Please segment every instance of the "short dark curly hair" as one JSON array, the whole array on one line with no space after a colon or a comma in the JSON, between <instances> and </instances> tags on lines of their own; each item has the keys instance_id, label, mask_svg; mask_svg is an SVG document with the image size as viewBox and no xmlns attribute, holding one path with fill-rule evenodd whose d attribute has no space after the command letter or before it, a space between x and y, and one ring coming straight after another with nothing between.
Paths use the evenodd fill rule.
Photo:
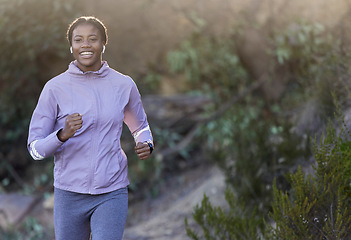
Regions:
<instances>
[{"instance_id":1,"label":"short dark curly hair","mask_svg":"<svg viewBox=\"0 0 351 240\"><path fill-rule=\"evenodd\" d=\"M74 30L78 25L83 24L91 24L96 27L99 31L102 37L102 39L106 46L108 40L107 29L101 20L93 16L81 16L73 21L69 26L67 32L67 39L70 45L72 45L72 35Z\"/></svg>"}]
</instances>

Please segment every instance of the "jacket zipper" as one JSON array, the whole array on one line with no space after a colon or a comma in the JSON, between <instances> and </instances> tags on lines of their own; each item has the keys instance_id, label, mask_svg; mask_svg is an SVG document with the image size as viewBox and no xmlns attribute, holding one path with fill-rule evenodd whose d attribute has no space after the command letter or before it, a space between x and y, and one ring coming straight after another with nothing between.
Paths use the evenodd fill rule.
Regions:
<instances>
[{"instance_id":1,"label":"jacket zipper","mask_svg":"<svg viewBox=\"0 0 351 240\"><path fill-rule=\"evenodd\" d=\"M99 111L98 110L99 107L97 93L96 87L94 83L94 78L91 76L89 76L89 80L93 94L94 102L94 116L93 114L94 120L93 128L92 145L92 151L90 163L89 185L89 194L92 194L93 185L94 181L94 172L96 160L97 152L97 142L96 144L97 139L97 135L98 131L97 132L98 126L98 120L99 122L98 115Z\"/></svg>"}]
</instances>

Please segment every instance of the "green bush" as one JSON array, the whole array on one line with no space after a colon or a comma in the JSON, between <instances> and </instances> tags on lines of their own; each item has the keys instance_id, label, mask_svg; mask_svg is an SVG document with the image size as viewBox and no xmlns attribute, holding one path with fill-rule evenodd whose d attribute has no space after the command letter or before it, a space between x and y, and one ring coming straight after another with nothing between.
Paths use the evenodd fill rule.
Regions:
<instances>
[{"instance_id":1,"label":"green bush","mask_svg":"<svg viewBox=\"0 0 351 240\"><path fill-rule=\"evenodd\" d=\"M60 1L52 0L48 1L34 0L0 0L0 31L2 35L0 42L1 59L0 66L0 162L6 162L16 168L22 168L28 165L29 159L25 146L29 121L33 110L40 92L45 82L58 73L66 69L69 56L68 45L65 38L66 30L70 21L80 13L77 10L75 1L65 0ZM6 175L6 168L1 165L0 172L0 176ZM66 62L63 69L60 69L60 62Z\"/></svg>"},{"instance_id":2,"label":"green bush","mask_svg":"<svg viewBox=\"0 0 351 240\"><path fill-rule=\"evenodd\" d=\"M200 235L193 229L189 226L187 218L185 220L186 231L188 236L195 240L205 239L208 240L219 240L232 239L251 240L258 239L258 235L265 225L263 219L258 216L255 211L248 210L243 201L238 201L237 198L230 189L226 189L225 196L226 200L229 206L229 210L227 211L219 207L213 207L208 197L205 194L200 206L196 206L193 213L194 220L198 223L202 232Z\"/></svg>"},{"instance_id":3,"label":"green bush","mask_svg":"<svg viewBox=\"0 0 351 240\"><path fill-rule=\"evenodd\" d=\"M336 92L336 97L339 102L343 102L349 94L349 79L348 66L349 58L337 36L333 36L324 26L318 23L311 23L300 20L292 23L284 29L274 31L270 39L274 47L268 51L276 58L278 64L283 67L288 73L288 91L283 100L290 106L299 105L312 99L316 100L322 108L320 112L324 119L328 119L335 111L332 92ZM310 134L314 135L314 131Z\"/></svg>"},{"instance_id":4,"label":"green bush","mask_svg":"<svg viewBox=\"0 0 351 240\"><path fill-rule=\"evenodd\" d=\"M46 229L33 218L26 218L24 222L15 230L16 229L11 229L5 230L0 227L0 236L2 240L45 240L52 239L54 238L52 229Z\"/></svg>"},{"instance_id":5,"label":"green bush","mask_svg":"<svg viewBox=\"0 0 351 240\"><path fill-rule=\"evenodd\" d=\"M339 134L336 134L336 130L330 123L327 130L326 136L321 139L320 144L315 143L314 148L314 155L316 162L316 166L314 166L314 173L306 177L304 173L300 167L297 172L288 176L288 178L292 186L291 190L287 192L280 191L274 185L274 197L273 210L271 214L271 218L275 224L270 229L272 234L270 239L294 239L298 240L303 239L349 239L351 236L351 206L350 195L351 191L350 164L351 150L350 133L345 125L342 126Z\"/></svg>"},{"instance_id":6,"label":"green bush","mask_svg":"<svg viewBox=\"0 0 351 240\"><path fill-rule=\"evenodd\" d=\"M288 28L274 32L270 38L272 44L267 51L272 53L273 58L271 65L284 70L287 80L285 89L280 99L272 102L265 99L261 88L247 94L240 100L234 103L228 108L224 114L220 114L201 128L201 141L206 142L206 148L213 154L207 154L221 166L227 177L227 181L238 195L243 196L253 206L259 205L259 211L266 212L272 199L271 186L276 177L278 186L288 188L288 184L283 176L287 172L295 170L298 164L308 163L311 153L308 137L316 132L297 129L295 124L299 117L299 112L306 102L313 100L317 102L320 109L316 111L320 119L324 119L334 111L331 90L338 91L339 100L348 95L344 87L348 85L344 67L344 59L339 51L340 45L329 36L322 25L299 22ZM250 87L258 79L252 79L237 53L240 46L236 45L235 38L218 38L211 36L202 36L197 33L168 55L171 74L185 74L192 89L196 89L188 93L206 95L212 99L212 104L207 105L204 117L210 116L227 103L233 96L238 95ZM269 81L279 77L273 70L267 70ZM240 33L240 28L232 31ZM323 128L323 122L320 126L313 126Z\"/></svg>"},{"instance_id":7,"label":"green bush","mask_svg":"<svg viewBox=\"0 0 351 240\"><path fill-rule=\"evenodd\" d=\"M350 164L345 156L343 163L335 163L333 159L328 159L337 172L342 167L344 172L340 175L334 172L327 178L319 179L323 174L317 171L318 178L312 178L301 188L305 174L297 166L308 166L314 162L309 136L316 135L316 139L322 138L321 133L326 130L327 121L336 109L333 101L341 102L341 107L348 107L350 82L348 65L349 59L338 41L321 25L302 22L297 22L282 30L272 32L270 38L272 45L268 50L277 61L272 63L275 68L285 71L286 83L285 90L277 101L267 101L258 89L236 102L225 112L204 125L201 132L202 141L206 142L210 155L225 172L227 183L232 187L233 195L245 200L245 209L257 209L257 216L263 218L270 210L274 209L273 220L277 222L278 229L266 227L259 235L260 227L256 230L257 235L250 235L250 239L293 239L290 234L297 234L295 239L309 239L303 237L311 235L310 239L320 239L311 231L307 231L306 226L301 226L298 231L293 227L283 235L279 235L279 220L292 221L297 219L315 224L312 220L322 222L324 215L307 216L319 202L319 198L331 200L314 211L324 210L330 225L317 227L324 233L334 231L332 239L339 239L335 233L337 225L340 234L345 232L349 223L348 210L338 211L343 207L349 208L345 193L349 191L344 183L350 174ZM207 115L210 115L227 102L230 97L246 89L253 81L248 75L244 65L240 63L240 59L228 69L231 63L225 57L214 53L225 49L226 55L236 56L236 45L229 40L225 46L218 44L226 41L209 38L199 41L195 38L192 43L188 43L170 56L171 69L189 75L189 82L195 83L197 94L212 96L213 104L208 107ZM208 232L214 233L209 239L217 239L219 230L226 232L226 223L231 221L232 214L222 214L224 210L211 207L205 198L200 207L195 208L194 218L203 229L203 236L208 236ZM293 195L295 190L299 195L312 194L316 202L310 201L310 195L299 200L288 198ZM314 155L317 161L323 155L315 146ZM282 207L290 206L284 216L278 217ZM336 135L330 135L331 128L329 125L327 138L336 140ZM188 234L195 239L199 237L188 228ZM345 150L348 143L344 142L339 153ZM311 110L307 107L310 102L316 103ZM290 194L280 196L277 189ZM221 239L246 239L238 237L225 237ZM320 148L327 147L327 142L322 142ZM300 213L295 216L286 216L291 209L291 214ZM333 157L327 152L323 152L325 157ZM221 87L214 85L219 78ZM289 173L297 171L288 178L284 177ZM231 72L242 73L239 78ZM285 229L292 227L284 221ZM303 113L302 108L314 113ZM299 205L293 210L295 200ZM223 223L223 227L218 226L217 222ZM274 70L270 77L274 80ZM330 187L321 185L322 181ZM320 183L316 188L315 181ZM338 144L333 152L337 152ZM298 235L294 230L300 233L305 235ZM342 139L347 136L341 134ZM274 199L275 205L271 204Z\"/></svg>"},{"instance_id":8,"label":"green bush","mask_svg":"<svg viewBox=\"0 0 351 240\"><path fill-rule=\"evenodd\" d=\"M195 207L193 214L194 219L201 228L202 232L201 238L193 228L189 227L187 219L185 219L187 235L193 239L205 239L209 240L216 239L245 239L294 240L309 239L313 240L320 239L351 239L351 166L350 162L351 154L351 134L344 122L338 130L329 122L326 135L322 137L319 144L315 139L313 150L316 164L312 173L306 174L300 166L296 173L286 175L292 187L287 191L278 190L276 183L272 184L274 196L271 210L269 217L258 214L254 211L250 211L246 203L238 204L238 197L227 189L226 198L229 208L228 212L224 208L212 206L206 195L201 204Z\"/></svg>"},{"instance_id":9,"label":"green bush","mask_svg":"<svg viewBox=\"0 0 351 240\"><path fill-rule=\"evenodd\" d=\"M241 63L235 49L236 47L235 43L230 39L223 39L210 36L204 36L195 33L190 39L183 42L178 50L171 51L168 55L168 60L171 74L184 73L189 83L189 87L192 94L200 94L210 96L214 101L214 105L212 106L212 110L219 106L224 101L230 99L234 91L241 90L250 83L247 72Z\"/></svg>"}]
</instances>

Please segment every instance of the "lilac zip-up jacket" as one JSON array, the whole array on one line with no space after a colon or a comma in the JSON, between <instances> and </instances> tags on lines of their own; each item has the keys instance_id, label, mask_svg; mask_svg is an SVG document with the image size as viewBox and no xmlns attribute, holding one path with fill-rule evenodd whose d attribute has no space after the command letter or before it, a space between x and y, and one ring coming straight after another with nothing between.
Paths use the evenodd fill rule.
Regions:
<instances>
[{"instance_id":1,"label":"lilac zip-up jacket","mask_svg":"<svg viewBox=\"0 0 351 240\"><path fill-rule=\"evenodd\" d=\"M42 91L36 107L33 113L29 128L28 149L31 155L36 161L54 155L54 186L60 189L79 193L92 194L100 194L110 192L128 186L127 165L127 157L121 148L120 139L124 121L132 134L136 142L153 142L152 136L138 90L132 78L111 69L105 61L99 71L93 72L82 72L73 61L67 71L59 75L47 82ZM64 127L66 117L74 113L81 113L83 121L82 128L77 131L74 136L62 143L57 136L57 132Z\"/></svg>"}]
</instances>

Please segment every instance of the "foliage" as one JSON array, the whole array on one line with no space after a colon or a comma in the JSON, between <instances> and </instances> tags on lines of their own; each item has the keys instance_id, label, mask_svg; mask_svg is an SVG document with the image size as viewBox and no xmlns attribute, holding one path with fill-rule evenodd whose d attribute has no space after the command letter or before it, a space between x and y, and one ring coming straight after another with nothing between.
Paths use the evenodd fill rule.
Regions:
<instances>
[{"instance_id":1,"label":"foliage","mask_svg":"<svg viewBox=\"0 0 351 240\"><path fill-rule=\"evenodd\" d=\"M327 120L335 111L333 103L334 99L331 92L335 92L338 101L343 102L349 93L349 82L349 74L347 68L348 58L347 54L342 49L341 43L337 39L337 37L331 35L324 26L318 23L309 23L301 20L291 24L283 30L275 31L271 37L271 41L274 46L270 51L272 55L276 58L279 65L284 67L285 71L289 72L289 87L290 93L284 100L288 103L294 103L301 104L301 102L308 101L314 98L324 107L322 113Z\"/></svg>"},{"instance_id":2,"label":"foliage","mask_svg":"<svg viewBox=\"0 0 351 240\"><path fill-rule=\"evenodd\" d=\"M165 159L161 159L158 155L153 153L150 158L146 161L142 161L138 160L137 156L133 153L128 157L129 161L129 176L132 180L129 186L129 190L141 192L143 188L148 190L144 192L148 196L155 197L158 195L160 186L164 184L163 177L169 173L178 169L179 169L179 158L177 161L173 161L173 158L169 156ZM166 128L161 128L155 125L152 128L153 138L154 138L157 149L166 149L174 147L180 140L182 136L178 133ZM182 157L186 160L189 156L189 152L188 154L187 149L182 149L177 157ZM122 137L127 138L127 135Z\"/></svg>"},{"instance_id":3,"label":"foliage","mask_svg":"<svg viewBox=\"0 0 351 240\"><path fill-rule=\"evenodd\" d=\"M13 230L5 230L0 227L0 233L1 239L6 240L44 240L53 238L52 233L48 233L41 224L40 224L33 218L27 218L22 224L17 231Z\"/></svg>"},{"instance_id":4,"label":"foliage","mask_svg":"<svg viewBox=\"0 0 351 240\"><path fill-rule=\"evenodd\" d=\"M351 152L351 134L343 121L338 134L336 129L329 121L326 134L318 143L315 139L313 149L316 162L313 173L307 175L300 166L295 173L287 175L292 188L288 191L279 191L275 182L273 187L274 197L268 222L263 223L264 216L257 215L254 211L250 216L247 204L238 204L237 197L228 189L225 196L231 210L225 212L223 208L212 206L209 200L205 195L200 206L196 206L193 213L194 219L201 228L203 234L201 238L188 224L186 219L186 229L188 236L195 240L200 239L287 239L295 240L306 239L349 239L351 235L351 203L350 199L351 191L351 166L350 162ZM343 119L342 114L337 119Z\"/></svg>"},{"instance_id":5,"label":"foliage","mask_svg":"<svg viewBox=\"0 0 351 240\"><path fill-rule=\"evenodd\" d=\"M170 72L174 74L181 72L184 72L190 84L190 89L198 89L201 93L212 97L215 104L212 109L214 109L224 101L232 96L233 91L238 91L243 90L246 85L250 83L245 69L242 65L235 51L235 43L229 39L225 39L215 38L210 36L204 37L200 35L195 35L189 40L187 40L182 43L179 50L175 50L169 53L168 60L170 67Z\"/></svg>"},{"instance_id":6,"label":"foliage","mask_svg":"<svg viewBox=\"0 0 351 240\"><path fill-rule=\"evenodd\" d=\"M1 59L0 66L0 159L6 159L11 165L24 166L29 159L25 147L23 147L27 134L29 120L40 91L45 82L56 73L50 71L53 69L50 65L64 59L68 60L68 45L65 39L65 34L68 24L68 19L73 19L78 12L76 10L75 1L64 0L60 1L52 0L48 1L34 0L0 0L0 31L2 35L0 42ZM0 171L0 176L5 174ZM60 71L56 66L56 71Z\"/></svg>"},{"instance_id":7,"label":"foliage","mask_svg":"<svg viewBox=\"0 0 351 240\"><path fill-rule=\"evenodd\" d=\"M273 53L277 58L279 64L284 64L284 62L294 60L299 62L299 64L303 64L307 66L312 62L318 60L316 59L320 54L320 48L328 47L330 41L332 41L332 36L325 37L326 30L324 26L319 23L309 23L301 21L297 21L299 22L292 24L282 32L277 31L274 35L273 39L275 46ZM305 58L298 59L301 56L305 56Z\"/></svg>"},{"instance_id":8,"label":"foliage","mask_svg":"<svg viewBox=\"0 0 351 240\"><path fill-rule=\"evenodd\" d=\"M287 49L297 55L286 55L282 64L287 64L293 70L286 90L279 102L268 103L259 92L247 94L241 101L234 104L222 115L205 125L202 129L202 136L213 156L226 173L228 182L239 195L247 198L252 205L259 205L259 209L263 211L269 206L272 195L270 190L273 179L277 177L279 186L288 186L282 175L295 167L297 163L302 163L311 156L307 136L300 136L292 130L294 126L289 113L293 109L299 106L301 97L308 96L304 93L313 87L313 76L306 77L303 73L307 66L312 69L312 64L316 65L317 61L307 60L303 63L295 63L297 59L304 59L312 53L305 50L306 46L300 42L292 47L282 40L274 46L278 49ZM171 73L185 73L191 86L198 90L191 92L211 97L213 103L207 106L207 115L210 115L227 102L235 95L245 90L254 82L237 54L237 46L231 37L227 39L211 37L200 37L196 34L189 40L184 42L179 49L170 53L168 57ZM330 47L317 41L318 45L313 45L313 54L318 51L320 55L329 51ZM295 32L282 32L283 39L290 39L294 36ZM303 85L294 80L297 76L301 82L308 80L311 86L306 88L307 84ZM307 44L314 44L315 41L308 40ZM277 50L278 58L283 50ZM274 72L270 75L274 79ZM315 31L317 35L320 31Z\"/></svg>"},{"instance_id":9,"label":"foliage","mask_svg":"<svg viewBox=\"0 0 351 240\"><path fill-rule=\"evenodd\" d=\"M277 188L286 191L292 186L300 185L303 174L300 169L293 180L288 181L284 176L288 173L296 170L297 165L307 165L312 156L308 137L324 130L323 123L314 122L314 119L304 120L299 113L306 102L313 101L317 102L315 114L311 118L327 119L335 110L334 99L341 103L345 108L349 95L349 75L347 67L348 60L339 43L319 24L298 22L281 31L273 32L270 37L272 46L269 50L273 55L272 69L269 73L272 80L282 75L275 75L275 70L285 71L286 82L284 92L277 101L269 101L258 91L248 94L240 101L236 102L223 114L206 124L202 129L202 139L206 141L212 156L225 172L227 181L233 188L234 194L245 200L245 204L248 209L258 206L258 215L263 217L271 208L273 196L277 198ZM235 59L237 49L234 42L209 38L199 40L195 37L181 46L178 50L169 55L170 68L173 73L186 73L190 82L196 84L197 94L211 95L213 103L208 109L207 115L211 115L234 95L241 92L253 82L239 58L235 61L228 61L228 55ZM333 212L328 218L331 223L329 231L338 224L329 219L340 221L344 216L346 222L338 222L340 229L349 221L346 212L340 212L340 216L334 215L334 210L346 206L342 190L334 192L333 188L324 187L330 193L323 193L320 188L314 195L315 199L331 197L332 194L338 194L328 206L319 206ZM207 215L206 211L214 211L211 207L207 206L208 202L204 199L203 206L195 210L194 218L203 229L204 233L213 231L218 232L216 221L230 221L225 217L221 220L214 216L221 213L220 209L214 210L215 214ZM315 203L303 200L299 203L301 214L294 217L301 217L306 220L306 213L310 211ZM341 184L334 179L326 179L329 185ZM297 121L306 121L299 125L320 124L315 126L303 127L297 125ZM197 239L196 235L188 229L189 236ZM288 233L281 239L291 239ZM274 181L275 190L273 195L272 186ZM307 186L304 190L313 192ZM320 214L318 221L324 219ZM309 131L313 128L319 132ZM308 221L315 220L309 216ZM286 194L285 204L288 198ZM332 92L336 93L334 98Z\"/></svg>"},{"instance_id":10,"label":"foliage","mask_svg":"<svg viewBox=\"0 0 351 240\"><path fill-rule=\"evenodd\" d=\"M198 204L195 208L193 214L194 219L198 224L200 226L203 233L201 236L190 227L186 218L185 223L187 234L190 237L195 240L201 239L212 240L237 239L246 240L251 240L258 239L259 232L258 229L263 229L264 223L261 217L257 217L256 211L248 211L243 201L238 201L236 197L230 189L226 189L225 196L226 200L229 206L229 210L227 211L219 207L213 207L208 197L205 194L200 206Z\"/></svg>"},{"instance_id":11,"label":"foliage","mask_svg":"<svg viewBox=\"0 0 351 240\"><path fill-rule=\"evenodd\" d=\"M351 135L344 123L338 135L334 127L329 123L325 137L321 138L319 146L315 140L314 149L314 156L316 160L316 166L314 166L314 174L306 177L301 168L295 173L288 176L292 186L289 192L280 191L274 185L274 197L273 210L270 216L277 226L271 227L272 239L349 239L351 236L351 203L350 199L351 187L350 168L351 146L350 139Z\"/></svg>"},{"instance_id":12,"label":"foliage","mask_svg":"<svg viewBox=\"0 0 351 240\"><path fill-rule=\"evenodd\" d=\"M158 89L160 85L161 79L160 75L152 73L149 73L144 77L143 82L146 85L142 87L144 88L142 89L148 89L150 91L154 91Z\"/></svg>"},{"instance_id":13,"label":"foliage","mask_svg":"<svg viewBox=\"0 0 351 240\"><path fill-rule=\"evenodd\" d=\"M237 195L241 196L247 200L247 205L252 206L258 206L259 210L265 213L269 208L272 197L271 190L271 186L274 179L277 179L277 183L282 189L287 189L288 185L284 177L285 172L294 170L296 163L304 163L309 155L309 146L308 142L295 134L289 132L290 126L278 121L276 126L268 121L257 122L255 118L243 131L235 131L234 135L240 139L237 144L238 148L236 155L222 159L220 163L227 177L227 182L232 185ZM233 158L240 159L233 163Z\"/></svg>"}]
</instances>

